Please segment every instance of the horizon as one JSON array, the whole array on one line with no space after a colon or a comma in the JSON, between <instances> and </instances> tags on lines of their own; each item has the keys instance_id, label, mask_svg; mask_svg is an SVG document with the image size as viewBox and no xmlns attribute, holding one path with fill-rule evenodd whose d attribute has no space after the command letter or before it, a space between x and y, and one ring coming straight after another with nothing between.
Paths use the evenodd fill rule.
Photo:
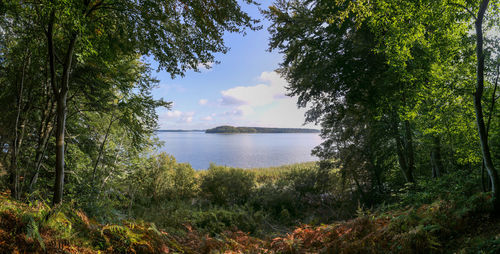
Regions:
<instances>
[{"instance_id":1,"label":"horizon","mask_svg":"<svg viewBox=\"0 0 500 254\"><path fill-rule=\"evenodd\" d=\"M172 79L168 73L161 71L154 74L160 82L158 88L153 90L153 98L173 102L172 110L162 108L157 110L159 117L159 129L207 129L223 125L264 127L271 128L320 128L312 123L304 125L306 109L297 107L297 98L287 96L287 83L275 70L279 68L279 64L283 56L277 52L267 52L270 34L267 30L270 24L260 13L257 7L243 5L244 10L252 16L260 19L263 27L260 31L246 31L246 36L239 34L225 34L224 38L230 50L225 54L216 54L216 59L220 64L209 63L210 68L201 67L199 73L189 69L183 77ZM151 59L150 63L153 69L157 69L157 63Z\"/></svg>"},{"instance_id":2,"label":"horizon","mask_svg":"<svg viewBox=\"0 0 500 254\"><path fill-rule=\"evenodd\" d=\"M242 126L224 125L220 125L216 126L207 128L197 129L162 129L160 128L155 131L178 131L176 130L185 131L197 131L202 130L204 131L208 129L211 129L223 126L227 126L249 128L266 128L285 129L298 129L317 130L321 130L318 128L300 127L297 128L293 127L270 127L252 126Z\"/></svg>"}]
</instances>

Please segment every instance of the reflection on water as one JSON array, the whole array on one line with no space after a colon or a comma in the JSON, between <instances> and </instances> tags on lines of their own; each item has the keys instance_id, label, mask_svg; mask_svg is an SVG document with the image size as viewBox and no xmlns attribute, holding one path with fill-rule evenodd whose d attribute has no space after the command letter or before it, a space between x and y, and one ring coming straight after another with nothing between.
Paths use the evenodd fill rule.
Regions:
<instances>
[{"instance_id":1,"label":"reflection on water","mask_svg":"<svg viewBox=\"0 0 500 254\"><path fill-rule=\"evenodd\" d=\"M165 142L164 146L159 150L171 154L180 162L188 162L196 169L206 169L209 165L212 162L218 165L225 165L233 167L247 168L277 166L287 164L317 160L318 159L310 154L312 149L322 142L318 134L302 133L251 134L206 134L202 132L159 132L157 135L161 141Z\"/></svg>"}]
</instances>

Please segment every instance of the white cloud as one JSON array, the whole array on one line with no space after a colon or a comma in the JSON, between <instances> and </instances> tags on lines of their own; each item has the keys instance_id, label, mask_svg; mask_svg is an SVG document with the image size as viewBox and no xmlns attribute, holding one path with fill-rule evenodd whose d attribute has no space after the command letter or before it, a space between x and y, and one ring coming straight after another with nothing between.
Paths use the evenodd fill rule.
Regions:
<instances>
[{"instance_id":1,"label":"white cloud","mask_svg":"<svg viewBox=\"0 0 500 254\"><path fill-rule=\"evenodd\" d=\"M183 115L183 117L181 117L181 121L187 123L191 123L193 121L193 117L195 113L196 112L185 112Z\"/></svg>"},{"instance_id":2,"label":"white cloud","mask_svg":"<svg viewBox=\"0 0 500 254\"><path fill-rule=\"evenodd\" d=\"M177 110L173 110L175 111L169 111L165 112L162 116L160 116L161 119L165 119L166 122L170 122L174 121L180 123L184 122L185 123L190 123L193 121L193 117L195 114L195 112L184 112Z\"/></svg>"},{"instance_id":3,"label":"white cloud","mask_svg":"<svg viewBox=\"0 0 500 254\"><path fill-rule=\"evenodd\" d=\"M233 115L242 115L247 116L255 113L257 107L267 106L278 101L290 99L290 98L286 96L286 81L280 77L278 73L274 72L263 72L258 79L268 84L258 84L254 86L239 86L226 90L221 91L222 98L219 101L221 105L230 106L234 106L237 108L229 113Z\"/></svg>"},{"instance_id":4,"label":"white cloud","mask_svg":"<svg viewBox=\"0 0 500 254\"><path fill-rule=\"evenodd\" d=\"M239 86L227 90L221 91L222 97L221 105L236 105L238 106L247 105L253 107L267 105L273 103L277 99L281 99L286 98L286 87L287 83L275 72L263 72L260 77L260 80L264 81L269 84L258 84L254 86Z\"/></svg>"},{"instance_id":5,"label":"white cloud","mask_svg":"<svg viewBox=\"0 0 500 254\"><path fill-rule=\"evenodd\" d=\"M233 108L227 111L222 115L236 119L244 120L248 123L260 126L277 127L299 127L303 125L304 121L304 114L307 109L298 109L296 103L297 99L287 96L287 82L275 72L263 72L258 79L263 82L253 86L239 86L229 89L221 91L221 99L218 100L222 106ZM305 127L314 127L312 124Z\"/></svg>"},{"instance_id":6,"label":"white cloud","mask_svg":"<svg viewBox=\"0 0 500 254\"><path fill-rule=\"evenodd\" d=\"M234 109L234 110L227 111L222 114L225 116L242 116L243 114L243 112L242 111L238 109Z\"/></svg>"},{"instance_id":7,"label":"white cloud","mask_svg":"<svg viewBox=\"0 0 500 254\"><path fill-rule=\"evenodd\" d=\"M207 72L211 71L214 65L213 61L208 63L199 63L197 66L198 70L201 72Z\"/></svg>"},{"instance_id":8,"label":"white cloud","mask_svg":"<svg viewBox=\"0 0 500 254\"><path fill-rule=\"evenodd\" d=\"M296 98L287 98L289 99L282 100L275 106L264 112L258 118L260 122L264 125L271 127L277 126L280 127L292 127L290 128L298 127L302 127L305 119L304 115L307 110L303 108L297 108L296 102ZM310 128L316 127L312 124L308 124L303 127Z\"/></svg>"},{"instance_id":9,"label":"white cloud","mask_svg":"<svg viewBox=\"0 0 500 254\"><path fill-rule=\"evenodd\" d=\"M220 91L220 97L211 99L203 98L197 99L200 116L191 111L173 110L160 113L160 123L162 127L166 129L194 129L209 128L220 125L250 126L273 127L289 127L294 128L303 126L305 109L298 109L296 104L297 98L286 96L287 90L286 91L287 82L283 79L275 72L263 72L258 78L257 82L246 85L236 86L232 88ZM309 124L303 127L310 128L318 128L311 124ZM214 111L210 112L209 109Z\"/></svg>"},{"instance_id":10,"label":"white cloud","mask_svg":"<svg viewBox=\"0 0 500 254\"><path fill-rule=\"evenodd\" d=\"M177 118L181 116L182 116L182 112L177 110L173 111L167 111L165 115L168 118Z\"/></svg>"}]
</instances>

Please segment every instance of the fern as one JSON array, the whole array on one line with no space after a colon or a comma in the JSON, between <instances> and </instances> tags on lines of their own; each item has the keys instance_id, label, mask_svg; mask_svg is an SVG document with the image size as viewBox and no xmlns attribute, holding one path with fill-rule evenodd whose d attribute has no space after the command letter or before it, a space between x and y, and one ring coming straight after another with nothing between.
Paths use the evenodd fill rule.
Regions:
<instances>
[{"instance_id":1,"label":"fern","mask_svg":"<svg viewBox=\"0 0 500 254\"><path fill-rule=\"evenodd\" d=\"M163 235L162 234L157 228L155 224L153 223L152 222L148 228L148 231L152 231L153 232L159 236Z\"/></svg>"},{"instance_id":2,"label":"fern","mask_svg":"<svg viewBox=\"0 0 500 254\"><path fill-rule=\"evenodd\" d=\"M103 227L100 234L104 236L104 232L105 230L109 230L112 234L125 235L129 229L126 227L118 225L107 225Z\"/></svg>"},{"instance_id":3,"label":"fern","mask_svg":"<svg viewBox=\"0 0 500 254\"><path fill-rule=\"evenodd\" d=\"M30 216L25 216L29 219L28 220L26 227L26 236L37 241L42 249L45 250L45 244L39 232L39 230L38 223Z\"/></svg>"}]
</instances>

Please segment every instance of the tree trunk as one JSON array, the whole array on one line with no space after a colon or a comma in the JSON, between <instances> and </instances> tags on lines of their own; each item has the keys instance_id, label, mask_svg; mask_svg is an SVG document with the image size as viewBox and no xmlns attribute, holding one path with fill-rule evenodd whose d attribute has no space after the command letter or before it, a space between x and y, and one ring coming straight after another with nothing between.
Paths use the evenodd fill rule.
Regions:
<instances>
[{"instance_id":1,"label":"tree trunk","mask_svg":"<svg viewBox=\"0 0 500 254\"><path fill-rule=\"evenodd\" d=\"M482 105L482 98L484 90L484 63L483 40L483 33L482 26L484 15L488 7L489 0L482 0L475 23L476 35L477 76L476 89L474 96L474 104L477 124L480 141L481 149L483 156L484 164L490 178L492 188L495 212L500 212L500 193L499 186L500 182L497 171L494 167L488 142L488 137L484 121Z\"/></svg>"},{"instance_id":2,"label":"tree trunk","mask_svg":"<svg viewBox=\"0 0 500 254\"><path fill-rule=\"evenodd\" d=\"M126 134L122 134L124 135L121 137L119 145L113 163L110 165L113 165L115 167L118 160L119 159L120 151L122 148L123 140ZM97 197L99 198L101 193L101 191L108 180L112 175L113 174L113 170L110 170L109 174L105 177L103 181L97 191L98 191Z\"/></svg>"},{"instance_id":3,"label":"tree trunk","mask_svg":"<svg viewBox=\"0 0 500 254\"><path fill-rule=\"evenodd\" d=\"M66 112L66 107L67 91L61 92L57 102L57 116L56 139L56 175L55 180L54 191L53 204L58 204L62 202L63 189L64 181L64 150L65 142L64 144L65 132L65 123L67 111Z\"/></svg>"},{"instance_id":4,"label":"tree trunk","mask_svg":"<svg viewBox=\"0 0 500 254\"><path fill-rule=\"evenodd\" d=\"M441 149L440 140L439 136L432 136L433 142L431 154L432 175L433 178L437 178L441 176L444 173L442 160L441 155Z\"/></svg>"},{"instance_id":5,"label":"tree trunk","mask_svg":"<svg viewBox=\"0 0 500 254\"><path fill-rule=\"evenodd\" d=\"M408 181L410 182L414 182L413 174L415 171L415 162L414 155L413 142L411 128L410 124L408 120L404 120L405 134L405 138L407 161L408 162L407 167Z\"/></svg>"},{"instance_id":6,"label":"tree trunk","mask_svg":"<svg viewBox=\"0 0 500 254\"><path fill-rule=\"evenodd\" d=\"M17 109L15 122L14 129L14 139L12 143L11 155L10 174L10 184L11 194L14 199L20 199L20 189L19 178L20 174L18 166L18 156L24 130L26 123L25 119L20 127L20 122L22 107L25 76L26 67L30 64L30 56L28 55L26 60L23 60L23 63L21 71L21 76L19 85L17 93ZM21 129L18 128L21 127Z\"/></svg>"},{"instance_id":7,"label":"tree trunk","mask_svg":"<svg viewBox=\"0 0 500 254\"><path fill-rule=\"evenodd\" d=\"M34 172L30 180L28 188L28 194L31 194L37 182L39 176L39 172L42 164L43 158L46 152L49 143L49 139L53 132L54 118L55 110L54 106L56 105L54 100L50 91L49 79L47 78L45 89L45 95L47 98L45 110L42 111L42 120L40 123L38 134L38 141L36 150L36 154L34 164Z\"/></svg>"},{"instance_id":8,"label":"tree trunk","mask_svg":"<svg viewBox=\"0 0 500 254\"><path fill-rule=\"evenodd\" d=\"M104 151L105 145L107 141L111 127L115 120L112 115L109 124L107 128L103 142L101 143L99 151L98 156L96 159L93 169L92 180L92 182L91 185L93 191L95 186L95 181L97 169L99 163L101 158Z\"/></svg>"},{"instance_id":9,"label":"tree trunk","mask_svg":"<svg viewBox=\"0 0 500 254\"><path fill-rule=\"evenodd\" d=\"M498 85L498 83L500 75L500 63L498 63L497 66L497 76L496 74L494 89L491 97L491 101L490 108L488 114L488 118L486 126L486 134L489 139L489 132L491 124L491 122L494 111L496 99L496 93ZM484 192L488 191L487 190L485 183L485 166L484 159L482 160L481 169L481 183L483 191Z\"/></svg>"},{"instance_id":10,"label":"tree trunk","mask_svg":"<svg viewBox=\"0 0 500 254\"><path fill-rule=\"evenodd\" d=\"M17 150L15 147L17 142L15 139L13 145L12 143L13 148L11 150L11 157L10 174L9 179L10 185L11 197L15 199L19 199L20 195L19 194L19 171L17 167Z\"/></svg>"},{"instance_id":11,"label":"tree trunk","mask_svg":"<svg viewBox=\"0 0 500 254\"><path fill-rule=\"evenodd\" d=\"M44 134L43 135L43 139L41 143L40 145L39 143L39 151L37 151L37 154L35 163L35 167L34 173L30 181L29 187L28 189L28 193L32 193L33 189L37 182L39 176L39 172L42 164L43 158L47 149L48 145L48 139L51 135L53 131L53 128L49 128L51 129L46 129Z\"/></svg>"},{"instance_id":12,"label":"tree trunk","mask_svg":"<svg viewBox=\"0 0 500 254\"><path fill-rule=\"evenodd\" d=\"M64 182L65 150L65 128L67 112L67 100L69 88L69 80L73 54L77 38L77 34L75 33L71 36L64 60L62 74L60 82L60 89L57 88L56 80L55 55L53 37L53 29L55 17L55 13L53 10L49 22L47 35L49 52L49 61L51 72L51 83L57 99L56 112L57 119L56 132L56 160L55 164L56 171L53 200L53 204L58 204L62 203Z\"/></svg>"},{"instance_id":13,"label":"tree trunk","mask_svg":"<svg viewBox=\"0 0 500 254\"><path fill-rule=\"evenodd\" d=\"M397 122L396 117L392 122L393 134L395 139L396 145L396 150L401 171L404 177L406 182L412 182L409 180L413 178L408 174L408 166L404 151L403 142L399 133L398 123Z\"/></svg>"}]
</instances>

